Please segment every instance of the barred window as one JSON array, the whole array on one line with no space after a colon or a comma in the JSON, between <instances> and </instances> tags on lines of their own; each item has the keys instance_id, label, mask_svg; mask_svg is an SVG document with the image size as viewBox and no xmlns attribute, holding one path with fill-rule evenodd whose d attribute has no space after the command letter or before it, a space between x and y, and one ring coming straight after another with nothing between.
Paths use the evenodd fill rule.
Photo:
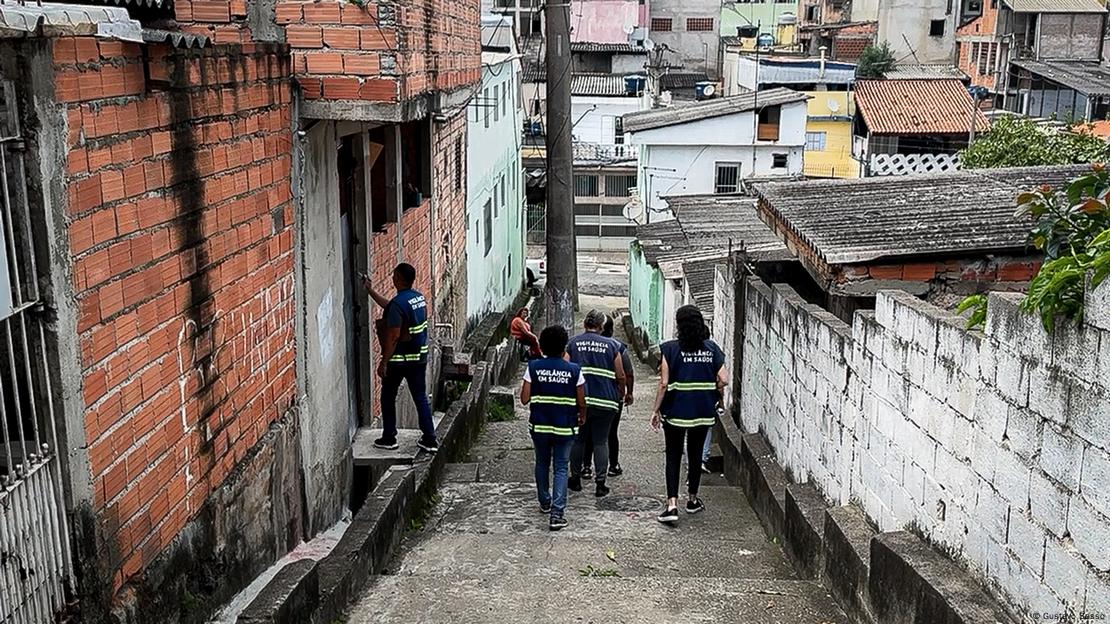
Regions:
<instances>
[{"instance_id":1,"label":"barred window","mask_svg":"<svg viewBox=\"0 0 1110 624\"><path fill-rule=\"evenodd\" d=\"M650 30L657 32L672 32L672 18L651 18Z\"/></svg>"},{"instance_id":2,"label":"barred window","mask_svg":"<svg viewBox=\"0 0 1110 624\"><path fill-rule=\"evenodd\" d=\"M715 194L722 194L737 193L739 190L739 177L740 167L739 163L716 163Z\"/></svg>"},{"instance_id":3,"label":"barred window","mask_svg":"<svg viewBox=\"0 0 1110 624\"><path fill-rule=\"evenodd\" d=\"M686 30L692 32L712 32L714 29L714 18L688 18L686 22Z\"/></svg>"},{"instance_id":4,"label":"barred window","mask_svg":"<svg viewBox=\"0 0 1110 624\"><path fill-rule=\"evenodd\" d=\"M599 194L599 181L597 175L592 174L588 175L574 175L574 195L577 197L597 197Z\"/></svg>"},{"instance_id":5,"label":"barred window","mask_svg":"<svg viewBox=\"0 0 1110 624\"><path fill-rule=\"evenodd\" d=\"M635 187L637 180L637 175L607 175L605 183L605 192L607 197L629 197L631 189Z\"/></svg>"},{"instance_id":6,"label":"barred window","mask_svg":"<svg viewBox=\"0 0 1110 624\"><path fill-rule=\"evenodd\" d=\"M827 142L827 132L807 132L805 148L806 151L825 151Z\"/></svg>"}]
</instances>

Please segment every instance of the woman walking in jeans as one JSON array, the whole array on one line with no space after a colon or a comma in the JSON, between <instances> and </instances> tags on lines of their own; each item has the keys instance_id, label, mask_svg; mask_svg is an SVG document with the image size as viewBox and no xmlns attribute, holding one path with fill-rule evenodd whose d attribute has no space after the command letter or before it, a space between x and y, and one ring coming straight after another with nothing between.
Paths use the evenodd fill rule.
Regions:
<instances>
[{"instance_id":1,"label":"woman walking in jeans","mask_svg":"<svg viewBox=\"0 0 1110 624\"><path fill-rule=\"evenodd\" d=\"M705 507L698 494L702 472L701 467L702 450L707 436L716 419L719 391L727 385L728 374L724 366L725 357L720 348L711 340L703 315L696 306L684 306L676 312L677 339L663 344L659 387L651 426L658 431L661 425L665 435L666 463L667 506L657 519L664 523L677 523L679 476L684 448L687 456L688 498L685 508L688 514L700 513Z\"/></svg>"},{"instance_id":2,"label":"woman walking in jeans","mask_svg":"<svg viewBox=\"0 0 1110 624\"><path fill-rule=\"evenodd\" d=\"M535 450L535 476L541 513L550 514L549 530L556 531L566 527L565 511L567 499L569 457L578 429L586 420L585 381L580 366L563 360L569 335L563 327L553 326L543 330L538 340L544 357L530 361L523 378L520 398L523 405L530 405L529 427Z\"/></svg>"}]
</instances>

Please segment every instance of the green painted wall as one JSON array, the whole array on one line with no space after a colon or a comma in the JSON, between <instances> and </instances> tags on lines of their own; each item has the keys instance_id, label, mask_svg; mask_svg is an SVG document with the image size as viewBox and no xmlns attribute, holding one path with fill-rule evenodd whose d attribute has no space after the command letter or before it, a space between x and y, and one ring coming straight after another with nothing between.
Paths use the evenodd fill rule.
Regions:
<instances>
[{"instance_id":1,"label":"green painted wall","mask_svg":"<svg viewBox=\"0 0 1110 624\"><path fill-rule=\"evenodd\" d=\"M663 278L659 269L646 263L640 244L634 240L630 248L629 293L629 308L634 324L644 332L652 344L660 343L663 286Z\"/></svg>"}]
</instances>

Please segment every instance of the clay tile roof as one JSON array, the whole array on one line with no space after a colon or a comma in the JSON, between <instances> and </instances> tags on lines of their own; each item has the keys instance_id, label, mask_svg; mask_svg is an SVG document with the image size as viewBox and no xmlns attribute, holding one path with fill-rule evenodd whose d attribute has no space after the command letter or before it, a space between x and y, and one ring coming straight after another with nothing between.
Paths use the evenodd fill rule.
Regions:
<instances>
[{"instance_id":1,"label":"clay tile roof","mask_svg":"<svg viewBox=\"0 0 1110 624\"><path fill-rule=\"evenodd\" d=\"M965 87L959 80L943 79L939 80L861 80L856 83L856 101L857 107L872 134L898 135L917 134L955 134L968 132L971 111L973 102ZM976 112L976 123L979 130L989 129L989 122L981 112Z\"/></svg>"}]
</instances>

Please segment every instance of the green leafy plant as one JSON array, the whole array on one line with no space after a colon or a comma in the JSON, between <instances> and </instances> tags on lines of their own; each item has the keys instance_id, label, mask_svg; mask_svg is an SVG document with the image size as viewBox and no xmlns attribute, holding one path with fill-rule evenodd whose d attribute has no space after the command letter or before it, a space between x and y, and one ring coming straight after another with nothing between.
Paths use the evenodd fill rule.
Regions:
<instances>
[{"instance_id":1,"label":"green leafy plant","mask_svg":"<svg viewBox=\"0 0 1110 624\"><path fill-rule=\"evenodd\" d=\"M865 48L860 57L857 65L856 78L883 78L886 73L895 66L896 60L893 52L888 42L884 41L877 46L872 45Z\"/></svg>"},{"instance_id":2,"label":"green leafy plant","mask_svg":"<svg viewBox=\"0 0 1110 624\"><path fill-rule=\"evenodd\" d=\"M1023 310L1038 313L1046 329L1051 330L1058 318L1077 319L1082 318L1087 274L1092 272L1092 286L1099 286L1110 273L1110 172L1103 165L1094 165L1091 172L1076 179L1060 190L1045 186L1017 197L1019 213L1031 215L1036 222L1029 238L1033 245L1045 253L1045 260L1021 305Z\"/></svg>"},{"instance_id":3,"label":"green leafy plant","mask_svg":"<svg viewBox=\"0 0 1110 624\"><path fill-rule=\"evenodd\" d=\"M971 311L966 324L969 329L983 325L986 320L988 308L988 300L986 295L979 294L968 297L961 302L957 308L957 313L962 314Z\"/></svg>"},{"instance_id":4,"label":"green leafy plant","mask_svg":"<svg viewBox=\"0 0 1110 624\"><path fill-rule=\"evenodd\" d=\"M488 422L509 422L517 420L516 415L512 407L508 406L501 402L495 401L490 401L488 405L487 418Z\"/></svg>"},{"instance_id":5,"label":"green leafy plant","mask_svg":"<svg viewBox=\"0 0 1110 624\"><path fill-rule=\"evenodd\" d=\"M965 168L993 168L1091 163L1104 161L1110 158L1110 150L1106 141L1090 132L1084 125L1073 125L1065 130L1046 128L1027 118L1001 117L993 121L989 131L979 136L976 141L960 153L960 161Z\"/></svg>"}]
</instances>

